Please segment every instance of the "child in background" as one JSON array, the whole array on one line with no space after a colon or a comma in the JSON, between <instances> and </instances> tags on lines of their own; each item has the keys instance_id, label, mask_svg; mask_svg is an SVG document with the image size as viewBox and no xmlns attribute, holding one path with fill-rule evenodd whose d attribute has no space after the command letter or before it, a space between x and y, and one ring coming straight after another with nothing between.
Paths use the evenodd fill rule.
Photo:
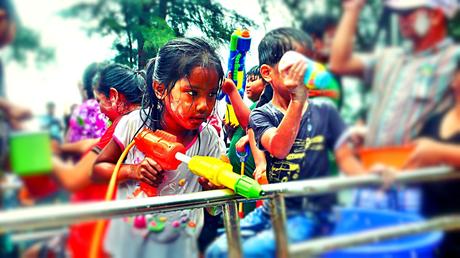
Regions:
<instances>
[{"instance_id":1,"label":"child in background","mask_svg":"<svg viewBox=\"0 0 460 258\"><path fill-rule=\"evenodd\" d=\"M123 65L117 64L111 64L101 69L94 86L94 91L102 112L112 121L111 125L97 143L86 150L82 158L75 164L68 164L56 157L53 158L53 173L64 188L72 193L70 200L72 204L75 203L104 200L107 187L107 183L99 184L91 182L91 175L94 163L99 153L112 138L113 133L120 118L124 115L139 108L141 101L142 92L145 87L145 81L142 75ZM90 222L71 225L68 235L60 237L59 248L66 246L61 241L67 242L67 250L71 257L83 258L88 257L90 245L96 222ZM38 254L46 254L49 256L59 256L60 254L55 245L57 239L53 239L44 243L40 243L35 245L24 253L24 257L30 258L35 257L42 257ZM108 257L103 251L101 242L99 247L98 258Z\"/></svg>"},{"instance_id":2,"label":"child in background","mask_svg":"<svg viewBox=\"0 0 460 258\"><path fill-rule=\"evenodd\" d=\"M83 100L83 103L74 110L69 121L69 129L66 133L66 142L72 143L87 139L91 139L100 138L104 133L108 126L108 121L106 116L102 114L98 103L94 96L93 87L93 81L94 77L100 69L100 65L96 63L92 63L84 70L82 81L78 86Z\"/></svg>"},{"instance_id":3,"label":"child in background","mask_svg":"<svg viewBox=\"0 0 460 258\"><path fill-rule=\"evenodd\" d=\"M113 168L124 149L142 128L154 130L160 129L176 136L178 141L187 147L186 154L190 156L198 155L220 157L222 143L213 127L203 124L211 114L216 102L216 96L220 88L224 75L220 60L215 51L206 41L196 38L172 39L159 50L153 73L153 84L147 86L147 107L139 111L134 111L121 119L116 129L112 140L101 153L96 163L94 173L100 178L109 179L112 173L106 173L107 168ZM197 238L203 225L203 209L195 209L154 214L146 219L157 224L153 230L135 228L129 219L115 219L111 221L105 243L106 250L114 258L137 257L198 257ZM144 182L157 188L159 196L190 193L215 188L206 179L200 178L190 172L186 164L181 164L175 171L164 171L156 161L147 157L134 146L130 151L119 172L118 181L117 199L128 199L137 188L140 182Z\"/></svg>"},{"instance_id":4,"label":"child in background","mask_svg":"<svg viewBox=\"0 0 460 258\"><path fill-rule=\"evenodd\" d=\"M263 38L259 46L259 56L260 72L264 80L268 82L273 88L273 97L271 101L263 106L251 112L249 127L254 130L255 138L259 148L264 151L267 162L267 175L269 183L275 183L326 177L330 175L327 151L334 150L339 165L346 174L362 174L364 170L347 145L338 143L339 136L345 131L346 127L335 108L329 105L312 104L308 100L308 90L303 81L307 65L303 60L298 61L291 66L280 67L279 62L284 53L290 50L296 51L306 56L311 56L312 45L309 36L299 30L288 28L281 28L270 32ZM335 193L312 197L300 197L286 198L287 228L289 242L299 242L314 236L326 233L330 228L329 214L336 201ZM275 257L275 243L273 231L271 227L269 202L265 202L263 206L258 208L241 221L242 229L252 230L253 234L243 242L244 257ZM221 257L226 256L226 241L224 236L211 246L207 252L207 257Z\"/></svg>"},{"instance_id":5,"label":"child in background","mask_svg":"<svg viewBox=\"0 0 460 258\"><path fill-rule=\"evenodd\" d=\"M255 66L247 72L246 94L249 99L254 102L248 109L244 104L236 89L235 85L232 83L224 83L222 90L229 96L236 113L239 121L241 120L240 125L234 133L227 153L234 172L240 174L241 162L239 158L236 154L236 148L237 142L241 140L240 146L248 142L248 136L245 136L249 119L249 112L255 108L262 93L267 83L263 79L260 74L260 70L258 66ZM250 152L245 163L245 174L250 177L251 177L258 164L254 162L254 157ZM245 111L247 115L243 118L238 115ZM238 98L240 101L234 99Z\"/></svg>"}]
</instances>

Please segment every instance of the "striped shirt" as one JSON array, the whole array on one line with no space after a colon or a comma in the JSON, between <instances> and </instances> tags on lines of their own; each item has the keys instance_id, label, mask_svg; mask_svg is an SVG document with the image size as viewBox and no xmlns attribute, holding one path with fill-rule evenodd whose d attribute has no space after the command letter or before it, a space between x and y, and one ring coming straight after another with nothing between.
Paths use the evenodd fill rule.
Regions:
<instances>
[{"instance_id":1,"label":"striped shirt","mask_svg":"<svg viewBox=\"0 0 460 258\"><path fill-rule=\"evenodd\" d=\"M454 44L451 39L445 39L432 48L415 54L408 49L394 48L386 49L381 53L367 60L363 60L365 64L365 76L367 80L372 82L372 105L368 114L368 125L369 131L366 141L366 146L383 146L404 144L415 138L423 125L431 114L445 109L453 103L450 85L460 54L460 47Z\"/></svg>"}]
</instances>

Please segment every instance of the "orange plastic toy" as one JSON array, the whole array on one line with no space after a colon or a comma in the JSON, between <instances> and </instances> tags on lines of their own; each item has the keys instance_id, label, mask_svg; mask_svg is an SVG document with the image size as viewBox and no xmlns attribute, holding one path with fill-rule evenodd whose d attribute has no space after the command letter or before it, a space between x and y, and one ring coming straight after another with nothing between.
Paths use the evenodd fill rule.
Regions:
<instances>
[{"instance_id":1,"label":"orange plastic toy","mask_svg":"<svg viewBox=\"0 0 460 258\"><path fill-rule=\"evenodd\" d=\"M175 158L176 153L180 152L185 154L186 148L180 143L178 143L176 137L173 135L161 130L157 130L154 132L148 129L144 129L143 131L136 136L134 140L137 148L148 157L153 159L165 170L175 170L182 162ZM145 183L140 183L140 189L150 197L157 195L157 189Z\"/></svg>"}]
</instances>

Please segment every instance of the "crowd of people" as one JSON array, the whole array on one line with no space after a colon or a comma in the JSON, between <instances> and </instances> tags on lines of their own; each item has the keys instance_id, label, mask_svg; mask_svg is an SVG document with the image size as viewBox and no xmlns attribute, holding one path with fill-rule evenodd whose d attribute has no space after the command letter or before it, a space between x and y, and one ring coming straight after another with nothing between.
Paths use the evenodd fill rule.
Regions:
<instances>
[{"instance_id":1,"label":"crowd of people","mask_svg":"<svg viewBox=\"0 0 460 258\"><path fill-rule=\"evenodd\" d=\"M260 182L269 184L336 176L356 176L373 173L390 177L397 171L383 161L370 167L364 166L358 154L358 149L397 146L412 146L412 151L401 170L443 165L460 167L460 47L447 34L447 22L460 6L456 1L426 0L412 1L390 0L384 2L390 11L398 15L401 35L410 43L407 47L390 47L365 56L353 52L358 21L366 0L344 0L341 19L321 18L324 22L315 24L304 23L301 28L279 28L266 33L257 48L260 63L247 71L245 96L253 103L247 107L234 82L228 78L214 46L200 38L178 38L168 41L141 72L117 63L93 63L85 70L81 85L82 103L74 108L63 135L63 125L55 118L53 104L48 104L48 115L42 119L42 128L49 130L53 144L52 171L49 177L57 184L42 196L27 195L19 201L23 205L50 202L65 192L70 203L103 201L116 164L123 152L143 129L162 130L174 136L176 141L184 145L188 156L209 156L228 160L235 173L240 173L241 165L240 153L248 152L244 173ZM98 244L97 257L227 257L226 234L219 235L217 228L222 226L220 209L193 209L179 211L155 213L148 217L148 222L156 225L148 229L135 223L136 218L118 218L105 222L103 238ZM158 196L177 195L222 188L190 172L185 163L174 170L165 171L159 162L134 147L130 149L118 172L116 199L146 198L146 194L138 194L139 184L146 184L155 188ZM448 181L394 190L399 201L391 202L379 188L358 189L349 204L370 209L385 209L418 214L428 217L460 211L460 207L450 198L460 191L460 183ZM334 226L333 209L338 203L336 193L312 197L286 197L286 222L288 242L295 243L330 234ZM270 219L270 202L245 205L240 224L244 257L275 257L275 238ZM96 223L72 224L68 234L57 236L51 241L29 244L21 257L89 257ZM0 79L0 161L6 172L8 132L20 130L20 122L31 116L31 112L8 102L3 94L3 84ZM303 79L308 68L306 58L325 64L334 76L331 88L334 96L312 96ZM344 111L349 105L346 77L358 77L369 87L371 102L365 113L358 111L347 117ZM14 12L9 5L0 6L0 46L6 46L14 37ZM215 111L220 91L227 95L234 109L239 125L235 127L223 123L224 119ZM460 257L460 233L447 233L436 255L440 257ZM8 243L8 235L0 235L0 257L19 256ZM287 51L294 51L305 57L288 64L280 62ZM366 134L353 129L357 124L367 126Z\"/></svg>"}]
</instances>

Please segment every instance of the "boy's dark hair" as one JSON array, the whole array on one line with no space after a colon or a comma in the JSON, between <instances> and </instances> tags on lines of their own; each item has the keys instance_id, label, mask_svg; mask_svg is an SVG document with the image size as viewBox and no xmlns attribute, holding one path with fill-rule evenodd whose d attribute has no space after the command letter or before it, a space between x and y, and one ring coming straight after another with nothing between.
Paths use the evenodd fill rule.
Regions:
<instances>
[{"instance_id":1,"label":"boy's dark hair","mask_svg":"<svg viewBox=\"0 0 460 258\"><path fill-rule=\"evenodd\" d=\"M138 72L134 71L127 66L119 64L109 64L104 67L99 73L96 81L95 90L103 94L107 97L109 97L110 88L114 88L120 93L124 95L128 103L133 103L140 104L142 99L142 95L146 85L144 76L142 72Z\"/></svg>"},{"instance_id":2,"label":"boy's dark hair","mask_svg":"<svg viewBox=\"0 0 460 258\"><path fill-rule=\"evenodd\" d=\"M197 67L212 68L216 70L219 80L219 89L224 77L224 73L219 56L217 54L215 48L203 39L197 38L179 38L168 41L159 51L155 61L151 61L150 65L147 68L147 74L150 70L152 75L148 80L146 95L146 107L149 107L147 116L148 121L143 121L150 129L154 130L162 128L160 122L164 108L162 101L158 99L153 89L152 82L156 81L165 85L167 94L169 94L177 81L190 75L193 69Z\"/></svg>"},{"instance_id":3,"label":"boy's dark hair","mask_svg":"<svg viewBox=\"0 0 460 258\"><path fill-rule=\"evenodd\" d=\"M307 50L313 51L313 43L311 37L304 32L300 30L293 28L280 28L271 31L266 34L260 43L258 48L259 56L259 66L262 66L264 64L271 66L275 65L279 62L281 58L286 52L294 49L299 46L303 47Z\"/></svg>"},{"instance_id":4,"label":"boy's dark hair","mask_svg":"<svg viewBox=\"0 0 460 258\"><path fill-rule=\"evenodd\" d=\"M260 67L257 65L253 67L248 71L247 71L246 75L249 76L254 76L260 78L262 78L260 72Z\"/></svg>"},{"instance_id":5,"label":"boy's dark hair","mask_svg":"<svg viewBox=\"0 0 460 258\"><path fill-rule=\"evenodd\" d=\"M301 29L313 38L322 39L324 34L327 29L338 25L338 20L336 17L329 15L315 15L306 20L302 22Z\"/></svg>"},{"instance_id":6,"label":"boy's dark hair","mask_svg":"<svg viewBox=\"0 0 460 258\"><path fill-rule=\"evenodd\" d=\"M82 80L83 88L84 92L86 95L87 99L94 99L93 86L93 82L94 78L100 69L100 65L97 63L92 63L86 67L83 73Z\"/></svg>"}]
</instances>

